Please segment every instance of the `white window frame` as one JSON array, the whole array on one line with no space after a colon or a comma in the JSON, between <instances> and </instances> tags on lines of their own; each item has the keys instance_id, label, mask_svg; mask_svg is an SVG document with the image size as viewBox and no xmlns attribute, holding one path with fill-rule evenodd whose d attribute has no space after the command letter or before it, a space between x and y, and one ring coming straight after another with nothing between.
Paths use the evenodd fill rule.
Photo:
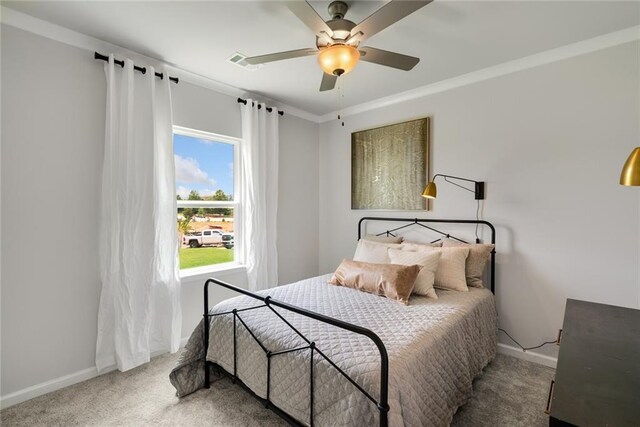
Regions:
<instances>
[{"instance_id":1,"label":"white window frame","mask_svg":"<svg viewBox=\"0 0 640 427\"><path fill-rule=\"evenodd\" d=\"M239 195L241 190L240 183L240 147L241 139L209 132L177 126L173 126L173 134L177 134L185 136L209 140L215 142L231 144L234 149L233 180L233 201L217 201L177 200L177 208L232 208L234 213L234 261L225 263L214 264L206 266L196 267L180 270L180 277L184 278L208 273L234 269L242 267L241 259L239 259L241 252L238 248L239 241L235 238L242 235L240 230L242 222L237 220L242 217L242 208Z\"/></svg>"}]
</instances>

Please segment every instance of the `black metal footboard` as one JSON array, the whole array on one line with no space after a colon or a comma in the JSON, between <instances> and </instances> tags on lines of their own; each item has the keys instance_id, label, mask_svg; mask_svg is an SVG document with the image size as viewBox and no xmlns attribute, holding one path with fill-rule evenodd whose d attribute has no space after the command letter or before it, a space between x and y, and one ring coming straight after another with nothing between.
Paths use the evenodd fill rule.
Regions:
<instances>
[{"instance_id":1,"label":"black metal footboard","mask_svg":"<svg viewBox=\"0 0 640 427\"><path fill-rule=\"evenodd\" d=\"M314 426L314 354L318 355L324 359L376 406L379 412L380 426L386 427L388 423L388 388L389 366L387 351L381 339L371 330L273 299L269 296L264 297L233 285L216 279L208 279L204 286L204 350L205 388L210 388L210 366L217 366L212 362L207 362L206 356L209 345L209 334L211 317L233 314L233 374L229 373L234 381L239 380L237 376L237 349L236 342L238 322L242 325L265 353L267 360L267 399L260 399L269 408L290 422L297 422L270 402L271 358L279 355L306 350L310 350L310 414L309 425ZM280 314L272 307L278 307L315 320L326 323L351 332L365 336L372 340L379 350L380 356L380 395L378 401L319 349L315 343L303 335ZM242 318L239 313L264 307L268 308L277 316L296 334L307 343L303 346L279 351L271 351L258 339ZM208 291L211 283L237 292L263 302L261 305L214 314L209 314Z\"/></svg>"}]
</instances>

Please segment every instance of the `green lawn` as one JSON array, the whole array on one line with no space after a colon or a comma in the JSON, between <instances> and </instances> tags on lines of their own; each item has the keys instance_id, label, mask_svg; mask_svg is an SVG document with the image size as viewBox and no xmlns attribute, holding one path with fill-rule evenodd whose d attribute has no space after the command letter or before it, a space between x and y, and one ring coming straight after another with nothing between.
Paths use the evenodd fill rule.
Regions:
<instances>
[{"instance_id":1,"label":"green lawn","mask_svg":"<svg viewBox=\"0 0 640 427\"><path fill-rule=\"evenodd\" d=\"M234 257L234 251L235 250L215 247L202 247L198 248L179 248L180 265L180 269L184 269L209 265L230 262L232 262Z\"/></svg>"}]
</instances>

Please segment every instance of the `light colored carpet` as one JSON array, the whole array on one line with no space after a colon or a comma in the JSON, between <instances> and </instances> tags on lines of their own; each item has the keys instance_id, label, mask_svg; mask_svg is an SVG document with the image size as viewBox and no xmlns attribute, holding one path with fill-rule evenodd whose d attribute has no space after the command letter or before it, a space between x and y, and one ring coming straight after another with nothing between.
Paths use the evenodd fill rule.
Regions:
<instances>
[{"instance_id":1,"label":"light colored carpet","mask_svg":"<svg viewBox=\"0 0 640 427\"><path fill-rule=\"evenodd\" d=\"M31 400L0 411L0 423L3 427L18 426L144 426L148 425L179 426L275 426L286 425L277 415L265 408L248 393L225 378L217 378L209 390L200 390L180 400L175 397L173 388L169 382L168 375L176 360L177 355L165 355L153 359L151 363L125 373L113 372ZM459 409L451 425L458 426L545 426L549 423L544 411L549 383L555 373L552 369L499 354L474 383L474 395L466 405Z\"/></svg>"}]
</instances>

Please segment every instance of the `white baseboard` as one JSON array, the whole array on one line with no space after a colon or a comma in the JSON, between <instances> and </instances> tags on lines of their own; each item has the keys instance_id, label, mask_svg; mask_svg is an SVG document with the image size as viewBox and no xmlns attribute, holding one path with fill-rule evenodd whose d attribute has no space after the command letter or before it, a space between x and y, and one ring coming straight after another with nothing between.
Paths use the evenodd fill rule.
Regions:
<instances>
[{"instance_id":1,"label":"white baseboard","mask_svg":"<svg viewBox=\"0 0 640 427\"><path fill-rule=\"evenodd\" d=\"M107 373L116 370L116 366L114 365L105 368L99 372L96 367L89 368L67 375L38 384L23 389L0 397L0 410L43 395L96 377ZM181 338L180 349L185 346L189 337ZM161 354L165 354L167 351L153 352L151 358L155 357Z\"/></svg>"},{"instance_id":2,"label":"white baseboard","mask_svg":"<svg viewBox=\"0 0 640 427\"><path fill-rule=\"evenodd\" d=\"M98 376L115 370L116 366L112 366L105 369L99 373L95 367L82 370L75 373L64 376L25 388L16 392L0 397L0 410L34 398ZM514 347L505 344L499 343L498 348L499 353L511 356L550 367L556 368L557 359L552 357L530 351L526 352ZM190 337L185 337L181 339L180 347L183 348Z\"/></svg>"},{"instance_id":3,"label":"white baseboard","mask_svg":"<svg viewBox=\"0 0 640 427\"><path fill-rule=\"evenodd\" d=\"M63 388L98 376L116 369L116 366L104 368L102 372L98 373L96 367L85 369L72 374L67 375L34 385L4 396L0 396L0 408L3 409L34 398Z\"/></svg>"},{"instance_id":4,"label":"white baseboard","mask_svg":"<svg viewBox=\"0 0 640 427\"><path fill-rule=\"evenodd\" d=\"M507 345L506 344L498 343L498 353L499 353L518 358L535 363L550 367L555 369L557 362L557 358L530 351L524 351L518 348Z\"/></svg>"}]
</instances>

